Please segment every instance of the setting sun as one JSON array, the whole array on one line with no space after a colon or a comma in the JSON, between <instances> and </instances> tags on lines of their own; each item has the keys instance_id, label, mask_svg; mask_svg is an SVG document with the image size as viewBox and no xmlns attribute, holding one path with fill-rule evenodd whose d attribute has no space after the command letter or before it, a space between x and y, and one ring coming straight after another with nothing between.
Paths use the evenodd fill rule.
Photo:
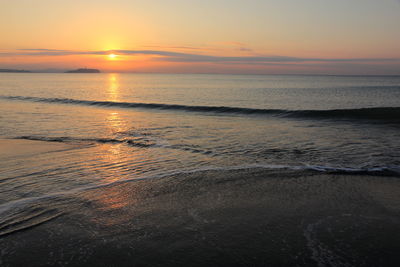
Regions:
<instances>
[{"instance_id":1,"label":"setting sun","mask_svg":"<svg viewBox=\"0 0 400 267\"><path fill-rule=\"evenodd\" d=\"M116 59L117 55L112 53L113 54L109 54L108 57L111 61L112 60Z\"/></svg>"}]
</instances>

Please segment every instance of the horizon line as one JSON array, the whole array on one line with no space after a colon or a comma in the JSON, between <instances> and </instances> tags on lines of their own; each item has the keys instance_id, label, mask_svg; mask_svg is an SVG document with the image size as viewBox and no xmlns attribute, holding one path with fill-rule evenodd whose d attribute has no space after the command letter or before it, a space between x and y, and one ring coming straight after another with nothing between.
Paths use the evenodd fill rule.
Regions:
<instances>
[{"instance_id":1,"label":"horizon line","mask_svg":"<svg viewBox=\"0 0 400 267\"><path fill-rule=\"evenodd\" d=\"M54 71L39 70L19 69L0 68L0 70L13 70L10 72L0 72L0 74L4 73L9 74L75 74L79 75L86 74L92 75L99 74L161 74L170 75L174 74L181 75L245 75L252 76L250 75L259 76L272 76L276 75L289 76L348 76L357 77L355 76L364 77L370 76L373 77L400 77L400 73L398 74L344 74L322 73L228 73L206 72L155 72L157 71L151 72L125 71L101 71L101 69L99 73L70 73L66 72L71 69L54 69ZM86 69L91 69L90 67Z\"/></svg>"}]
</instances>

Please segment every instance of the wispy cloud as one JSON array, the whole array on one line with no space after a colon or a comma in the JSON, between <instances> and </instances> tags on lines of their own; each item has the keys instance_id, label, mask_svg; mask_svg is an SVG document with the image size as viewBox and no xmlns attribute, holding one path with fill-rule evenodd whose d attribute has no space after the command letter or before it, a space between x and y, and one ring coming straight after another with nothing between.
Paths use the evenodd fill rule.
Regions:
<instances>
[{"instance_id":1,"label":"wispy cloud","mask_svg":"<svg viewBox=\"0 0 400 267\"><path fill-rule=\"evenodd\" d=\"M248 46L247 44L240 42L230 41L226 41L228 42L220 42L210 43L213 45L221 46L226 47L230 47L235 49L233 50L244 52L253 52L253 49Z\"/></svg>"},{"instance_id":2,"label":"wispy cloud","mask_svg":"<svg viewBox=\"0 0 400 267\"><path fill-rule=\"evenodd\" d=\"M63 50L39 48L33 49L19 49L12 52L1 52L0 56L4 57L15 56L58 56L81 55L106 55L112 53L120 55L147 55L157 57L157 60L173 62L189 62L194 63L198 62L219 63L242 64L254 64L277 63L295 63L318 62L388 62L399 62L400 58L323 58L295 57L274 55L270 56L220 56L200 54L177 52L162 50L111 50L89 51L67 50Z\"/></svg>"},{"instance_id":3,"label":"wispy cloud","mask_svg":"<svg viewBox=\"0 0 400 267\"><path fill-rule=\"evenodd\" d=\"M171 49L175 49L192 50L199 50L203 49L203 48L191 46L165 46L151 45L147 45L143 47L150 48L154 48Z\"/></svg>"},{"instance_id":4,"label":"wispy cloud","mask_svg":"<svg viewBox=\"0 0 400 267\"><path fill-rule=\"evenodd\" d=\"M246 47L239 47L238 50L241 51L248 52L252 52L253 50L253 49Z\"/></svg>"}]
</instances>

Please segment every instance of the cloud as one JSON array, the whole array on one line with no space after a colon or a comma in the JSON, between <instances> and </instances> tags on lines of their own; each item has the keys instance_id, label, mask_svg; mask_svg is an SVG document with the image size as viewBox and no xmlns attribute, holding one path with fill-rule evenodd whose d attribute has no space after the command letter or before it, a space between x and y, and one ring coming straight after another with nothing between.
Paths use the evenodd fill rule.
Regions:
<instances>
[{"instance_id":1,"label":"cloud","mask_svg":"<svg viewBox=\"0 0 400 267\"><path fill-rule=\"evenodd\" d=\"M216 42L212 44L219 46L231 47L235 48L233 49L235 50L243 52L253 52L253 49L252 49L245 44L246 43L232 41L228 41L226 42Z\"/></svg>"},{"instance_id":2,"label":"cloud","mask_svg":"<svg viewBox=\"0 0 400 267\"><path fill-rule=\"evenodd\" d=\"M245 47L241 47L237 50L247 52L252 52L253 50L253 49Z\"/></svg>"},{"instance_id":3,"label":"cloud","mask_svg":"<svg viewBox=\"0 0 400 267\"><path fill-rule=\"evenodd\" d=\"M176 49L193 50L199 50L203 49L199 47L187 46L162 46L152 45L148 45L143 47L152 48L159 48Z\"/></svg>"},{"instance_id":4,"label":"cloud","mask_svg":"<svg viewBox=\"0 0 400 267\"><path fill-rule=\"evenodd\" d=\"M69 51L67 50L51 49L39 48L37 49L18 49L16 50L23 51L47 51L51 52L52 51L54 52L59 51L57 52L65 51Z\"/></svg>"},{"instance_id":5,"label":"cloud","mask_svg":"<svg viewBox=\"0 0 400 267\"><path fill-rule=\"evenodd\" d=\"M342 62L346 63L355 62L399 62L400 58L313 58L301 57L279 56L219 56L200 54L177 52L162 50L107 50L93 51L63 50L40 48L35 49L19 49L13 52L4 52L0 53L0 57L19 56L58 56L81 55L106 55L113 53L120 55L145 55L154 56L161 61L189 63L201 63L205 62L212 63L248 64L284 63L293 63L322 62L326 63L333 62Z\"/></svg>"}]
</instances>

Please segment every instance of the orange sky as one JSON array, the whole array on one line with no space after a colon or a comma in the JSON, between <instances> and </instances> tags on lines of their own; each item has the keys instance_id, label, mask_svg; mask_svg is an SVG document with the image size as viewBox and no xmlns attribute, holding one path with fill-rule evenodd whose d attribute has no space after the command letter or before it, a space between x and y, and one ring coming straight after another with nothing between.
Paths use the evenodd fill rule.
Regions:
<instances>
[{"instance_id":1,"label":"orange sky","mask_svg":"<svg viewBox=\"0 0 400 267\"><path fill-rule=\"evenodd\" d=\"M85 1L31 0L20 0L3 2L0 11L0 68L20 68L34 70L62 70L81 67L97 68L107 72L222 73L306 73L329 74L400 74L400 2L396 0L365 0L361 1L349 0L322 1L308 0L265 0L243 1L239 0L199 1L172 0L168 1L138 1L118 0L114 1L90 0ZM118 55L112 59L107 55L112 53Z\"/></svg>"}]
</instances>

